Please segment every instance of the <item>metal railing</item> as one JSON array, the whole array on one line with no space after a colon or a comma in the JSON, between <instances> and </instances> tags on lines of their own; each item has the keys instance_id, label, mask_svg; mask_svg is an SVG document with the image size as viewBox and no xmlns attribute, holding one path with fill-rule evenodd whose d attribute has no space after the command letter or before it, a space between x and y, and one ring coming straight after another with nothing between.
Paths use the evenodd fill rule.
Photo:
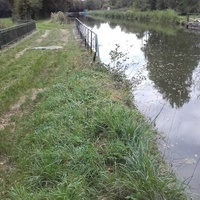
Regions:
<instances>
[{"instance_id":1,"label":"metal railing","mask_svg":"<svg viewBox=\"0 0 200 200\"><path fill-rule=\"evenodd\" d=\"M98 41L98 37L96 33L94 32L84 24L78 19L76 17L75 21L76 19L76 26L79 33L81 37L84 41L86 47L90 49L92 53L93 52L94 53L93 57L93 61L95 62L97 57L98 61L99 64L100 62L100 57Z\"/></svg>"},{"instance_id":2,"label":"metal railing","mask_svg":"<svg viewBox=\"0 0 200 200\"><path fill-rule=\"evenodd\" d=\"M35 21L28 21L30 22L23 23L16 26L10 27L11 28L0 29L0 49L4 46L12 42L13 42L27 34L36 29Z\"/></svg>"}]
</instances>

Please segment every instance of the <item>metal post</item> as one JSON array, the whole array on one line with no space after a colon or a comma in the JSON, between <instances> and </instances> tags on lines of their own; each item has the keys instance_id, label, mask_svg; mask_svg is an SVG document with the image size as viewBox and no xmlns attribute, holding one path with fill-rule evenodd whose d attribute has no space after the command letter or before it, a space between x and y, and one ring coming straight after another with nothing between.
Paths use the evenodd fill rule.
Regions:
<instances>
[{"instance_id":1,"label":"metal post","mask_svg":"<svg viewBox=\"0 0 200 200\"><path fill-rule=\"evenodd\" d=\"M187 19L187 22L189 22L189 14L186 15Z\"/></svg>"},{"instance_id":2,"label":"metal post","mask_svg":"<svg viewBox=\"0 0 200 200\"><path fill-rule=\"evenodd\" d=\"M91 33L90 39L91 41L90 43L91 47L90 45L91 51L92 54L92 30Z\"/></svg>"},{"instance_id":3,"label":"metal post","mask_svg":"<svg viewBox=\"0 0 200 200\"><path fill-rule=\"evenodd\" d=\"M78 30L80 35L84 41L85 42L85 46L90 49L91 52L94 52L93 59L94 63L96 61L96 57L98 57L98 63L100 63L99 48L98 42L98 38L96 34L97 33L95 33L81 22L81 21L76 18L76 23L78 24L77 29ZM94 42L93 39L93 35L94 37Z\"/></svg>"}]
</instances>

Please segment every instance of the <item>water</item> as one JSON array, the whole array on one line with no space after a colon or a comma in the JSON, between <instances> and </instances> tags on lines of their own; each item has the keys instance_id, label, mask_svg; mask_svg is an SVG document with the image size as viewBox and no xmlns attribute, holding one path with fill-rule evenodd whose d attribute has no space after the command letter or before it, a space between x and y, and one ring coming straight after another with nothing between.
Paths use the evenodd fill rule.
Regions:
<instances>
[{"instance_id":1,"label":"water","mask_svg":"<svg viewBox=\"0 0 200 200\"><path fill-rule=\"evenodd\" d=\"M161 148L174 172L189 185L189 188L193 193L200 194L200 33L188 31L177 27L161 27L139 24L134 24L130 22L122 22L118 21L112 22L105 22L86 18L81 20L89 27L98 34L100 49L100 56L102 61L107 64L110 63L110 51L115 49L117 43L121 47L118 49L129 57L127 62L130 66L126 73L129 78L136 76L139 80L139 84L133 90L135 103L138 108L150 121L154 121L155 127L165 139L165 143L161 143Z\"/></svg>"}]
</instances>

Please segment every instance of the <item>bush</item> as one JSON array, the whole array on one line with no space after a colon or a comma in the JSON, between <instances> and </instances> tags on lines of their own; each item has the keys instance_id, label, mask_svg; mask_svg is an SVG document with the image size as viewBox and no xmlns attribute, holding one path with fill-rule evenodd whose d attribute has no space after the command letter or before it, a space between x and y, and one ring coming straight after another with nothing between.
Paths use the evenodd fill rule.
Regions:
<instances>
[{"instance_id":1,"label":"bush","mask_svg":"<svg viewBox=\"0 0 200 200\"><path fill-rule=\"evenodd\" d=\"M59 11L58 13L51 13L51 20L54 22L60 22L58 23L62 24L67 22L67 18L65 14L63 12Z\"/></svg>"}]
</instances>

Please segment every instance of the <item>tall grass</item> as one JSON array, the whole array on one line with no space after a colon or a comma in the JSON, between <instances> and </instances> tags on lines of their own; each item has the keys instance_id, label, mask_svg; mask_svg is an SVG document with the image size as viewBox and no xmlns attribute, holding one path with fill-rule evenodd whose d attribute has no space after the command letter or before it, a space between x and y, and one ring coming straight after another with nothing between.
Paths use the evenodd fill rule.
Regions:
<instances>
[{"instance_id":1,"label":"tall grass","mask_svg":"<svg viewBox=\"0 0 200 200\"><path fill-rule=\"evenodd\" d=\"M128 11L124 12L115 10L109 10L111 11L106 10L102 11L89 11L88 14L94 16L102 16L106 18L112 18L130 20L134 20L144 22L154 22L159 23L157 22L164 23L170 23L175 24L180 22L180 19L177 13L174 11L170 9L166 9L168 10L160 11L147 11L143 12L137 11Z\"/></svg>"},{"instance_id":2,"label":"tall grass","mask_svg":"<svg viewBox=\"0 0 200 200\"><path fill-rule=\"evenodd\" d=\"M12 116L11 123L0 134L0 154L7 157L9 167L5 170L1 169L0 199L31 199L35 200L44 199L52 200L59 199L79 200L100 199L165 200L182 200L186 199L181 183L168 170L156 146L156 134L135 107L129 107L125 104L130 93L126 91L123 85L115 87L116 84L107 70L98 68L85 58L89 55L82 51L74 41L70 31L68 44L63 51L45 52L39 51L40 56L29 50L19 61L18 67L25 65L27 60L30 62L24 73L20 73L24 79L24 83L29 80L28 85L24 84L22 88L27 97L25 102L20 107L20 113L16 113ZM25 91L35 87L43 88L34 99L31 98L32 94ZM8 61L3 65L16 66L12 62ZM6 53L14 54L10 48ZM68 30L72 30L72 26L67 26ZM16 70L13 76L18 72ZM13 130L13 122L15 125Z\"/></svg>"},{"instance_id":3,"label":"tall grass","mask_svg":"<svg viewBox=\"0 0 200 200\"><path fill-rule=\"evenodd\" d=\"M14 24L11 18L0 18L0 29L6 28L14 25Z\"/></svg>"}]
</instances>

